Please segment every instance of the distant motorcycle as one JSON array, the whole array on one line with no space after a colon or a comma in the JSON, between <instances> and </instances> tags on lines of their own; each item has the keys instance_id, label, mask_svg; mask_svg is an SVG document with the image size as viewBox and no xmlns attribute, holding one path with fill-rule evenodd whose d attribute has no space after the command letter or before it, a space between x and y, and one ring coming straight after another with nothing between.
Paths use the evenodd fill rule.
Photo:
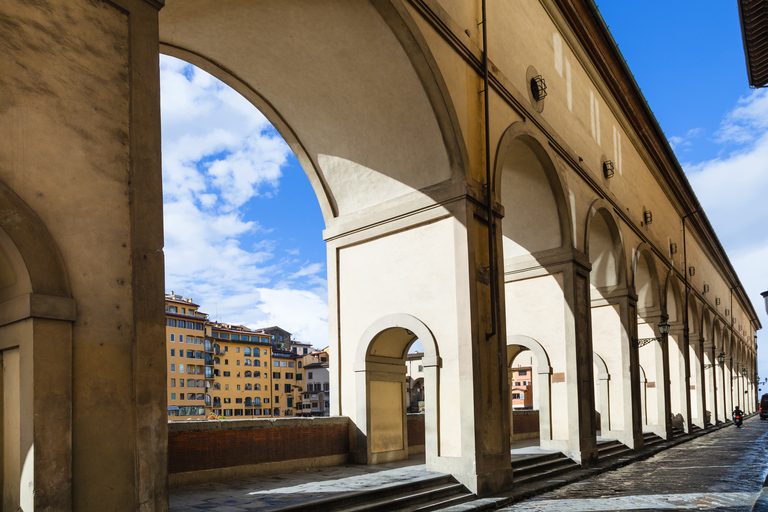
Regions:
<instances>
[{"instance_id":1,"label":"distant motorcycle","mask_svg":"<svg viewBox=\"0 0 768 512\"><path fill-rule=\"evenodd\" d=\"M735 425L737 428L741 426L743 422L743 412L737 409L733 413L733 421Z\"/></svg>"}]
</instances>

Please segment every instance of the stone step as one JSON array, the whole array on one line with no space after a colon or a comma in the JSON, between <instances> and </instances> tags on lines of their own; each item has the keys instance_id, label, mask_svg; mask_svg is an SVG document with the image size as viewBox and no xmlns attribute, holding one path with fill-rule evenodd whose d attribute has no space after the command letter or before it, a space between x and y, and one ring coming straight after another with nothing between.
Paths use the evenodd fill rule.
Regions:
<instances>
[{"instance_id":1,"label":"stone step","mask_svg":"<svg viewBox=\"0 0 768 512\"><path fill-rule=\"evenodd\" d=\"M601 461L630 454L634 451L619 441L615 440L612 441L602 441L597 443L598 453L598 459Z\"/></svg>"},{"instance_id":2,"label":"stone step","mask_svg":"<svg viewBox=\"0 0 768 512\"><path fill-rule=\"evenodd\" d=\"M513 467L514 483L519 484L549 478L580 467L580 465L561 453L554 453L520 460L512 462L517 465Z\"/></svg>"},{"instance_id":3,"label":"stone step","mask_svg":"<svg viewBox=\"0 0 768 512\"><path fill-rule=\"evenodd\" d=\"M314 501L310 503L303 503L272 509L281 512L322 512L364 510L399 510L420 503L439 498L445 498L451 495L468 491L450 475L440 475L438 476L366 490L346 493L332 497ZM395 504L393 509L391 503Z\"/></svg>"},{"instance_id":4,"label":"stone step","mask_svg":"<svg viewBox=\"0 0 768 512\"><path fill-rule=\"evenodd\" d=\"M351 507L345 507L337 509L324 509L328 510L336 510L340 512L381 512L398 511L425 512L454 505L475 498L475 495L470 492L462 485L458 483L451 483L423 489L417 492L408 492L362 503Z\"/></svg>"}]
</instances>

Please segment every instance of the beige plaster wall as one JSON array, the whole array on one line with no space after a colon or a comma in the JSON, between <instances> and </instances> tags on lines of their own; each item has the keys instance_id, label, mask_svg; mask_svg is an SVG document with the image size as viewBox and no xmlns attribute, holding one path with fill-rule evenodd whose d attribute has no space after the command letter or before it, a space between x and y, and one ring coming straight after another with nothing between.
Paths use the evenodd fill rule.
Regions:
<instances>
[{"instance_id":1,"label":"beige plaster wall","mask_svg":"<svg viewBox=\"0 0 768 512\"><path fill-rule=\"evenodd\" d=\"M461 455L461 442L462 380L460 366L467 364L460 359L461 350L465 348L458 337L459 323L457 279L462 267L449 255L456 243L456 234L464 231L464 227L454 219L449 218L391 234L360 244L338 249L340 341L342 353L356 354L359 343L370 342L361 338L366 329L381 317L399 312L415 316L430 328L437 342L442 364L440 371L440 410L439 415L441 456L457 456ZM348 415L355 422L356 413L353 407L357 400L354 384L354 357L340 359L341 414ZM432 257L438 251L447 257L436 259ZM426 387L426 394L434 392Z\"/></svg>"}]
</instances>

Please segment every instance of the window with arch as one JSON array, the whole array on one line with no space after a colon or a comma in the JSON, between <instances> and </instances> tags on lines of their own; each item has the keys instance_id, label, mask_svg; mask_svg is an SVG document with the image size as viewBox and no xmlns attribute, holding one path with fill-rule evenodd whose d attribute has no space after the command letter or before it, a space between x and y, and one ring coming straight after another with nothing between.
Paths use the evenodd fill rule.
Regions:
<instances>
[{"instance_id":1,"label":"window with arch","mask_svg":"<svg viewBox=\"0 0 768 512\"><path fill-rule=\"evenodd\" d=\"M253 405L255 406L259 406L261 405L261 401L260 397L254 397L253 400Z\"/></svg>"},{"instance_id":2,"label":"window with arch","mask_svg":"<svg viewBox=\"0 0 768 512\"><path fill-rule=\"evenodd\" d=\"M251 348L249 347L245 347L243 352L244 356L250 356L251 354Z\"/></svg>"},{"instance_id":3,"label":"window with arch","mask_svg":"<svg viewBox=\"0 0 768 512\"><path fill-rule=\"evenodd\" d=\"M244 389L245 390L252 390L252 384L248 383L249 384L245 384Z\"/></svg>"},{"instance_id":4,"label":"window with arch","mask_svg":"<svg viewBox=\"0 0 768 512\"><path fill-rule=\"evenodd\" d=\"M256 366L261 366L261 364L260 360L256 359L253 360L253 365Z\"/></svg>"},{"instance_id":5,"label":"window with arch","mask_svg":"<svg viewBox=\"0 0 768 512\"><path fill-rule=\"evenodd\" d=\"M257 383L258 384L254 384L254 390L261 390L261 385Z\"/></svg>"},{"instance_id":6,"label":"window with arch","mask_svg":"<svg viewBox=\"0 0 768 512\"><path fill-rule=\"evenodd\" d=\"M221 388L221 384L217 382L216 381L213 385L213 389L216 390L220 390Z\"/></svg>"},{"instance_id":7,"label":"window with arch","mask_svg":"<svg viewBox=\"0 0 768 512\"><path fill-rule=\"evenodd\" d=\"M244 374L245 379L246 378L250 378L252 377L252 373L250 371L246 371Z\"/></svg>"}]
</instances>

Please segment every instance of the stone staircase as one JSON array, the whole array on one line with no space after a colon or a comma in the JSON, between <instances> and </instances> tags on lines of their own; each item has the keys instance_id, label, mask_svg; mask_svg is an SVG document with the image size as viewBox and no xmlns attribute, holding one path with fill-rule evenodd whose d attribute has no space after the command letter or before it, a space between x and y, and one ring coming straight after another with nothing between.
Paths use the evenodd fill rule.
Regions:
<instances>
[{"instance_id":1,"label":"stone staircase","mask_svg":"<svg viewBox=\"0 0 768 512\"><path fill-rule=\"evenodd\" d=\"M559 452L516 459L512 463L513 467L514 483L517 485L550 478L580 467L576 462Z\"/></svg>"},{"instance_id":2,"label":"stone staircase","mask_svg":"<svg viewBox=\"0 0 768 512\"><path fill-rule=\"evenodd\" d=\"M298 511L307 512L360 512L364 511L379 512L393 511L424 512L442 509L474 499L475 495L470 492L450 475L441 475L434 477L362 491L348 493L330 498L272 509L273 511L288 512Z\"/></svg>"}]
</instances>

